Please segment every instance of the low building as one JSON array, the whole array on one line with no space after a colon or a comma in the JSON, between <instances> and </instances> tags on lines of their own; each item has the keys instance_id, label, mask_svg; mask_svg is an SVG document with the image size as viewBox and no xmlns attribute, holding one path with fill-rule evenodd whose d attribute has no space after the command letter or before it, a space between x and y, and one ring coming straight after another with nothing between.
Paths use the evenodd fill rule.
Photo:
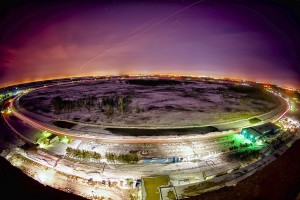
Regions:
<instances>
[{"instance_id":1,"label":"low building","mask_svg":"<svg viewBox=\"0 0 300 200\"><path fill-rule=\"evenodd\" d=\"M58 142L59 142L59 137L55 135L51 135L51 136L47 138L50 139L50 144L52 144Z\"/></svg>"},{"instance_id":2,"label":"low building","mask_svg":"<svg viewBox=\"0 0 300 200\"><path fill-rule=\"evenodd\" d=\"M242 129L242 130L241 134L246 138L250 140L251 142L255 142L259 140L259 139L263 137L263 135L259 134L261 133L257 131L251 127L246 128Z\"/></svg>"},{"instance_id":3,"label":"low building","mask_svg":"<svg viewBox=\"0 0 300 200\"><path fill-rule=\"evenodd\" d=\"M262 125L252 127L253 129L262 134L266 136L273 135L277 133L281 130L281 127L277 126L277 125L270 122Z\"/></svg>"},{"instance_id":4,"label":"low building","mask_svg":"<svg viewBox=\"0 0 300 200\"><path fill-rule=\"evenodd\" d=\"M280 127L272 123L268 123L264 124L256 126L245 128L242 129L241 133L244 137L248 139L252 142L255 142L266 137L268 137L271 135L273 135L279 132L281 129Z\"/></svg>"}]
</instances>

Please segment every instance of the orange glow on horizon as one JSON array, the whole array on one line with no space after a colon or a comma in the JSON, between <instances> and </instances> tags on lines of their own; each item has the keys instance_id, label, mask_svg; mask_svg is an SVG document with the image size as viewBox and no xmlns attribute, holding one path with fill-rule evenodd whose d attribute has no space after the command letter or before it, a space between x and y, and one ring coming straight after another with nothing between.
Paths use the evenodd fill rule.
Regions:
<instances>
[{"instance_id":1,"label":"orange glow on horizon","mask_svg":"<svg viewBox=\"0 0 300 200\"><path fill-rule=\"evenodd\" d=\"M59 79L70 78L76 78L93 76L97 77L106 76L108 77L113 76L126 76L133 77L142 76L163 77L173 77L175 78L184 76L194 78L210 78L224 80L229 80L239 82L245 81L248 82L254 82L263 83L264 88L265 87L270 87L270 85L277 85L277 84L273 82L259 81L255 79L243 78L239 76L232 76L232 77L217 75L206 75L182 73L129 73L105 73L105 72L101 74L91 73L85 73L78 75L65 75L49 76L42 78L38 78L24 79L20 81L16 82L12 82L7 84L4 84L0 85L0 88L2 88L26 83L42 81ZM279 85L280 87L292 90L296 90L299 89L291 85Z\"/></svg>"}]
</instances>

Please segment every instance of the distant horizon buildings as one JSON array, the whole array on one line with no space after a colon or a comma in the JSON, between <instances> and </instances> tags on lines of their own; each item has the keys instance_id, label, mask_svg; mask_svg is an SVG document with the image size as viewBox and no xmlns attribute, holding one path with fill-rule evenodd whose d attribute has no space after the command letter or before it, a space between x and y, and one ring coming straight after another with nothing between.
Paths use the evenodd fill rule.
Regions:
<instances>
[{"instance_id":1,"label":"distant horizon buildings","mask_svg":"<svg viewBox=\"0 0 300 200\"><path fill-rule=\"evenodd\" d=\"M139 73L135 74L133 73L130 73L126 74L120 74L122 75L117 74L113 74L105 75L105 74L78 76L61 76L50 78L41 79L37 79L30 81L22 81L18 83L3 85L0 84L0 89L10 87L12 87L16 85L32 83L33 82L37 82L53 80L67 79L78 78L85 78L92 77L96 78L105 77L146 77L173 78L171 77L178 78L202 78L206 79L207 78L215 80L225 80L237 82L250 83L256 83L270 85L282 88L282 89L295 91L300 92L300 85L298 88L294 87L290 87L278 84L273 82L248 80L248 79L243 78L238 78L226 77L198 75L186 74L163 73L162 74L156 73Z\"/></svg>"}]
</instances>

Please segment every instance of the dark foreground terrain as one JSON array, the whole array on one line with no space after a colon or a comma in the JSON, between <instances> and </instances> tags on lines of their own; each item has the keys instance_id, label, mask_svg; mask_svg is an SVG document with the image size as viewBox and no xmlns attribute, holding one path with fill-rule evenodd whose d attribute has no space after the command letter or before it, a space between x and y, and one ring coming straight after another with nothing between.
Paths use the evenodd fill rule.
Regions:
<instances>
[{"instance_id":1,"label":"dark foreground terrain","mask_svg":"<svg viewBox=\"0 0 300 200\"><path fill-rule=\"evenodd\" d=\"M217 200L221 199L224 200L229 199L233 200L248 199L254 199L291 200L295 200L300 190L300 141L298 140L289 150L276 160L257 173L247 178L239 183L235 186L230 187L226 187L216 191L205 193L194 198L190 198L191 200L206 199L213 200Z\"/></svg>"},{"instance_id":2,"label":"dark foreground terrain","mask_svg":"<svg viewBox=\"0 0 300 200\"><path fill-rule=\"evenodd\" d=\"M251 199L294 200L299 192L300 190L300 141L298 141L280 157L261 171L251 176L237 184L235 187L227 187L213 192L209 192L190 199L193 200L203 199L210 200L228 199L232 200L247 199ZM50 199L63 200L67 199L78 200L84 199L75 195L56 190L49 187L45 187L34 180L28 177L19 170L11 166L4 158L0 157L0 178L1 184L0 188L1 196L5 196L9 199L25 199L46 200Z\"/></svg>"},{"instance_id":3,"label":"dark foreground terrain","mask_svg":"<svg viewBox=\"0 0 300 200\"><path fill-rule=\"evenodd\" d=\"M47 186L45 186L24 174L18 169L10 165L8 161L1 157L0 158L0 195L1 195L0 199L7 199L11 200L20 199L48 200L64 200L68 199L77 200L83 200L85 199L76 195L57 190Z\"/></svg>"}]
</instances>

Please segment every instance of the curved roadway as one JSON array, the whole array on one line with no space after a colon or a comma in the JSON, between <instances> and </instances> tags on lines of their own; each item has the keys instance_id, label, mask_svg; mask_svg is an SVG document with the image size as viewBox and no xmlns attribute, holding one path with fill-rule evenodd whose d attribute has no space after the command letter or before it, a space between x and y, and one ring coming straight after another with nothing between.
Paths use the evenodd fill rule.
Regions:
<instances>
[{"instance_id":1,"label":"curved roadway","mask_svg":"<svg viewBox=\"0 0 300 200\"><path fill-rule=\"evenodd\" d=\"M213 134L214 136L212 134L195 136L157 136L153 137L145 136L141 137L127 136L121 136L111 135L107 136L99 134L88 134L76 133L76 131L71 131L61 130L57 128L30 118L22 113L16 108L15 104L18 104L18 99L23 95L19 95L13 99L10 104L10 109L13 115L35 128L40 130L47 131L51 132L57 135L65 135L76 138L83 139L95 139L103 141L114 142L127 142L134 143L167 142L178 141L183 139L188 140L192 140L199 137L204 138L225 135L230 134L226 132ZM282 97L277 95L277 96L281 98L281 106L269 112L255 117L256 118L260 119L263 122L255 124L255 125L264 123L270 121L274 122L278 120L286 114L290 110L290 106L288 101ZM249 121L252 117L251 118L216 124L210 124L205 126L214 126L220 130L239 129L244 127L253 126ZM165 127L165 129L186 128L199 128L203 126L173 127ZM57 84L50 85L34 89L35 90L41 89L41 88L57 86ZM144 129L140 127L118 127L121 128L134 128L142 130ZM66 85L73 84L73 82L68 82L58 85ZM238 133L239 130L229 132L232 133ZM24 139L24 137L16 131L18 135ZM14 129L9 123L5 120L12 129ZM158 130L163 128L159 127ZM153 126L152 129L156 129ZM148 127L143 128L148 129Z\"/></svg>"}]
</instances>

